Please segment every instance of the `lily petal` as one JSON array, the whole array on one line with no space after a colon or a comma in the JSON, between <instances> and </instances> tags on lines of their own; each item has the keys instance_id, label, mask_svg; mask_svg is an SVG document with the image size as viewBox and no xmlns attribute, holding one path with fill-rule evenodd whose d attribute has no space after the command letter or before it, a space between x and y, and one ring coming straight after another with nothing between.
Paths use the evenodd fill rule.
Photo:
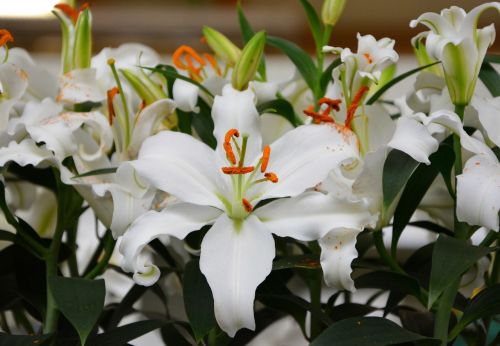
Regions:
<instances>
[{"instance_id":1,"label":"lily petal","mask_svg":"<svg viewBox=\"0 0 500 346\"><path fill-rule=\"evenodd\" d=\"M206 277L212 291L214 299L215 316L219 325L232 338L239 329L244 328L255 330L254 307L255 292L258 285L268 276L272 268L272 261L275 256L275 250L273 237L256 217L251 215L239 224L228 218L225 214L220 217L204 237L201 247L200 268L202 272Z\"/></svg>"},{"instance_id":2,"label":"lily petal","mask_svg":"<svg viewBox=\"0 0 500 346\"><path fill-rule=\"evenodd\" d=\"M186 112L192 112L199 113L199 107L197 107L198 98L199 94L199 87L193 84L181 79L176 79L173 86L172 95L176 105L179 110Z\"/></svg>"},{"instance_id":3,"label":"lily petal","mask_svg":"<svg viewBox=\"0 0 500 346\"><path fill-rule=\"evenodd\" d=\"M217 196L220 190L220 185L224 186L225 182L221 180L216 163L216 156L213 150L205 144L186 134L168 131L163 131L145 140L140 151L138 160L131 162L137 172L154 186L177 197L181 200L196 204L214 206L223 209L223 204Z\"/></svg>"},{"instance_id":4,"label":"lily petal","mask_svg":"<svg viewBox=\"0 0 500 346\"><path fill-rule=\"evenodd\" d=\"M497 161L493 161L483 155L477 155L468 160L464 168L463 174L457 176L457 216L458 220L474 225L484 226L492 230L499 231L499 218L498 213L500 209L500 165Z\"/></svg>"},{"instance_id":5,"label":"lily petal","mask_svg":"<svg viewBox=\"0 0 500 346\"><path fill-rule=\"evenodd\" d=\"M124 256L121 265L124 270L130 272L134 273L133 278L138 284L149 286L153 284L158 280L160 273L158 268L147 260L145 256L141 256L142 249L152 240L161 235L170 235L182 239L189 233L202 227L214 221L222 212L215 208L184 203L180 203L171 206L160 212L154 211L150 211L137 219L130 227L123 237L119 249L120 253Z\"/></svg>"},{"instance_id":6,"label":"lily petal","mask_svg":"<svg viewBox=\"0 0 500 346\"><path fill-rule=\"evenodd\" d=\"M319 239L323 237L331 230L337 228L347 228L356 229L360 231L369 225L374 227L377 217L370 214L362 202L353 202L337 199L319 192L309 191L295 197L277 200L255 210L254 213L271 232L281 237L289 236L302 241L310 241Z\"/></svg>"}]
</instances>

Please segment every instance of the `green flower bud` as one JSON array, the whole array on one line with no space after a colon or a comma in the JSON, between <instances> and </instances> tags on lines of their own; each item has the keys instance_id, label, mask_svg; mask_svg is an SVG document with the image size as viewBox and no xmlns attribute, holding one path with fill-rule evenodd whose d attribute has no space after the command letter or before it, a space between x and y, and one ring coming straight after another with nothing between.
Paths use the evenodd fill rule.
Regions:
<instances>
[{"instance_id":1,"label":"green flower bud","mask_svg":"<svg viewBox=\"0 0 500 346\"><path fill-rule=\"evenodd\" d=\"M145 101L146 105L151 104L159 99L166 98L166 94L162 91L160 87L154 84L148 76L144 74L138 75L130 70L126 69L121 69L120 71L141 99Z\"/></svg>"},{"instance_id":2,"label":"green flower bud","mask_svg":"<svg viewBox=\"0 0 500 346\"><path fill-rule=\"evenodd\" d=\"M90 67L91 62L92 48L92 35L91 24L92 20L90 10L86 9L79 14L78 19L75 25L74 47L73 60L73 68L77 69L80 68L86 68Z\"/></svg>"},{"instance_id":3,"label":"green flower bud","mask_svg":"<svg viewBox=\"0 0 500 346\"><path fill-rule=\"evenodd\" d=\"M323 4L321 14L323 23L329 25L334 26L342 14L347 0L325 0Z\"/></svg>"},{"instance_id":4,"label":"green flower bud","mask_svg":"<svg viewBox=\"0 0 500 346\"><path fill-rule=\"evenodd\" d=\"M232 84L235 89L239 90L243 90L247 88L249 82L254 79L258 66L263 55L266 42L266 34L263 30L254 35L244 48L242 52L241 57L234 68L232 75Z\"/></svg>"},{"instance_id":5,"label":"green flower bud","mask_svg":"<svg viewBox=\"0 0 500 346\"><path fill-rule=\"evenodd\" d=\"M235 45L224 35L218 31L214 29L204 25L203 34L210 48L212 49L216 56L230 66L234 66L240 58L241 54L241 50Z\"/></svg>"},{"instance_id":6,"label":"green flower bud","mask_svg":"<svg viewBox=\"0 0 500 346\"><path fill-rule=\"evenodd\" d=\"M424 66L432 63L438 61L432 58L428 53L425 44L426 35L419 34L413 38L411 42L413 47L414 53L418 62L419 66ZM437 76L444 77L443 71L441 65L434 65L426 69L426 71L430 72L437 75Z\"/></svg>"}]
</instances>

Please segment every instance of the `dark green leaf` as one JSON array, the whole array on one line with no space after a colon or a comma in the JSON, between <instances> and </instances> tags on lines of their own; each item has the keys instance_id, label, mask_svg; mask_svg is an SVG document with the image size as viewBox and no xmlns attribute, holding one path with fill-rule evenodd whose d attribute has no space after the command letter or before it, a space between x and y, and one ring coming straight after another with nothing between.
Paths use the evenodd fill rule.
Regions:
<instances>
[{"instance_id":1,"label":"dark green leaf","mask_svg":"<svg viewBox=\"0 0 500 346\"><path fill-rule=\"evenodd\" d=\"M130 312L130 308L139 300L148 289L149 287L141 285L135 284L127 293L122 299L111 315L105 329L112 329L117 327L122 318Z\"/></svg>"},{"instance_id":2,"label":"dark green leaf","mask_svg":"<svg viewBox=\"0 0 500 346\"><path fill-rule=\"evenodd\" d=\"M161 327L165 326L168 322L159 320L146 320L132 323L110 330L105 333L99 334L89 338L88 345L95 346L106 346L123 345L130 341Z\"/></svg>"},{"instance_id":3,"label":"dark green leaf","mask_svg":"<svg viewBox=\"0 0 500 346\"><path fill-rule=\"evenodd\" d=\"M77 175L73 176L72 179L73 179L90 176L102 175L115 173L117 171L117 167L110 167L112 168L108 168L98 169L90 171Z\"/></svg>"},{"instance_id":4,"label":"dark green leaf","mask_svg":"<svg viewBox=\"0 0 500 346\"><path fill-rule=\"evenodd\" d=\"M172 66L166 65L157 65L157 66L153 68L147 67L141 67L144 69L150 70L150 71L162 74L167 80L170 79L181 79L187 82L197 86L208 95L213 98L214 96L206 87L198 82L191 79L178 73Z\"/></svg>"},{"instance_id":5,"label":"dark green leaf","mask_svg":"<svg viewBox=\"0 0 500 346\"><path fill-rule=\"evenodd\" d=\"M355 317L360 317L378 310L379 309L366 304L348 303L344 303L333 307L329 315L335 323L336 322L345 319Z\"/></svg>"},{"instance_id":6,"label":"dark green leaf","mask_svg":"<svg viewBox=\"0 0 500 346\"><path fill-rule=\"evenodd\" d=\"M488 317L493 315L500 314L500 283L483 290L476 296L472 299L463 312L463 316L451 333L451 337L454 338L464 328L469 324L478 319Z\"/></svg>"},{"instance_id":7,"label":"dark green leaf","mask_svg":"<svg viewBox=\"0 0 500 346\"><path fill-rule=\"evenodd\" d=\"M407 154L399 150L393 149L389 153L385 161L383 171L383 193L384 209L386 210L390 208L396 198L405 186L408 180L416 169L419 163Z\"/></svg>"},{"instance_id":8,"label":"dark green leaf","mask_svg":"<svg viewBox=\"0 0 500 346\"><path fill-rule=\"evenodd\" d=\"M313 6L312 6L308 0L300 0L301 4L305 10L308 21L311 31L314 40L317 47L322 47L322 36L321 23L317 13Z\"/></svg>"},{"instance_id":9,"label":"dark green leaf","mask_svg":"<svg viewBox=\"0 0 500 346\"><path fill-rule=\"evenodd\" d=\"M180 329L184 327L171 323L161 328L161 334L163 339L167 345L184 346L190 346L194 343L188 342L183 334ZM188 333L185 330L184 333ZM189 328L189 326L186 327Z\"/></svg>"},{"instance_id":10,"label":"dark green leaf","mask_svg":"<svg viewBox=\"0 0 500 346\"><path fill-rule=\"evenodd\" d=\"M204 275L201 272L199 268L199 259L195 259L186 264L183 280L184 303L187 315L197 341L198 342L212 329L216 326L216 322L214 314L214 305L212 293Z\"/></svg>"},{"instance_id":11,"label":"dark green leaf","mask_svg":"<svg viewBox=\"0 0 500 346\"><path fill-rule=\"evenodd\" d=\"M493 66L489 63L485 62L482 65L479 75L479 77L484 84L490 92L493 97L497 97L500 96L500 76Z\"/></svg>"},{"instance_id":12,"label":"dark green leaf","mask_svg":"<svg viewBox=\"0 0 500 346\"><path fill-rule=\"evenodd\" d=\"M25 166L21 166L13 162L8 165L8 172L15 175L19 179L31 182L31 183L45 187L55 192L56 190L56 183L52 168L46 168L44 169L36 168L30 165ZM5 179L8 181L8 178Z\"/></svg>"},{"instance_id":13,"label":"dark green leaf","mask_svg":"<svg viewBox=\"0 0 500 346\"><path fill-rule=\"evenodd\" d=\"M396 254L398 241L404 229L407 225L411 218L427 191L438 175L440 171L451 172L451 168L454 163L454 151L449 145L441 145L437 152L433 153L429 158L431 165L419 164L418 166L408 181L404 189L394 214L391 250L393 254Z\"/></svg>"},{"instance_id":14,"label":"dark green leaf","mask_svg":"<svg viewBox=\"0 0 500 346\"><path fill-rule=\"evenodd\" d=\"M294 110L292 105L286 100L282 99L278 99L270 101L258 105L257 109L260 114L266 113L270 113L282 116L287 120L295 127L299 126L303 124L301 119L297 116Z\"/></svg>"},{"instance_id":15,"label":"dark green leaf","mask_svg":"<svg viewBox=\"0 0 500 346\"><path fill-rule=\"evenodd\" d=\"M488 54L485 57L484 61L490 63L496 64L500 64L500 55Z\"/></svg>"},{"instance_id":16,"label":"dark green leaf","mask_svg":"<svg viewBox=\"0 0 500 346\"><path fill-rule=\"evenodd\" d=\"M430 280L428 306L431 307L445 289L482 257L494 250L494 248L480 247L471 245L465 240L457 239L440 234L433 251L431 275Z\"/></svg>"},{"instance_id":17,"label":"dark green leaf","mask_svg":"<svg viewBox=\"0 0 500 346\"><path fill-rule=\"evenodd\" d=\"M49 277L49 285L51 293L57 307L67 319L68 319L78 332L83 346L87 338L97 321L103 309L105 294L105 285L104 280L91 280L76 278L69 278L54 276Z\"/></svg>"},{"instance_id":18,"label":"dark green leaf","mask_svg":"<svg viewBox=\"0 0 500 346\"><path fill-rule=\"evenodd\" d=\"M334 69L340 65L342 63L340 58L336 58L323 72L320 81L320 91L319 93L322 97L326 92L326 91L328 84L332 79L332 74Z\"/></svg>"},{"instance_id":19,"label":"dark green leaf","mask_svg":"<svg viewBox=\"0 0 500 346\"><path fill-rule=\"evenodd\" d=\"M86 101L86 102L79 103L74 105L74 112L88 112L92 111L92 109L99 107L103 104L99 102Z\"/></svg>"},{"instance_id":20,"label":"dark green leaf","mask_svg":"<svg viewBox=\"0 0 500 346\"><path fill-rule=\"evenodd\" d=\"M200 110L198 114L193 114L191 122L192 126L202 141L213 149L215 149L217 142L213 134L214 128L214 123L211 114L211 108L203 99L199 98L198 103Z\"/></svg>"},{"instance_id":21,"label":"dark green leaf","mask_svg":"<svg viewBox=\"0 0 500 346\"><path fill-rule=\"evenodd\" d=\"M414 222L410 222L409 225L410 225L424 229L428 230L437 234L441 234L441 233L445 234L449 236L454 236L454 233L450 230L444 227L432 222L428 221L416 221Z\"/></svg>"},{"instance_id":22,"label":"dark green leaf","mask_svg":"<svg viewBox=\"0 0 500 346\"><path fill-rule=\"evenodd\" d=\"M424 341L426 345L440 345L440 340L431 339L408 331L400 327L395 323L383 318L375 317L364 317L362 318L354 318L343 320L332 325L310 344L313 346L329 346L333 345L338 346L384 346L404 343Z\"/></svg>"},{"instance_id":23,"label":"dark green leaf","mask_svg":"<svg viewBox=\"0 0 500 346\"><path fill-rule=\"evenodd\" d=\"M273 270L278 270L292 268L317 269L321 267L318 256L311 254L305 254L303 255L299 255L278 259L273 262Z\"/></svg>"},{"instance_id":24,"label":"dark green leaf","mask_svg":"<svg viewBox=\"0 0 500 346\"><path fill-rule=\"evenodd\" d=\"M18 285L18 293L26 303L35 309L39 314L43 314L46 306L46 299L47 295L46 290L46 267L45 262L24 249L14 245L13 260L12 265L15 269L17 285Z\"/></svg>"},{"instance_id":25,"label":"dark green leaf","mask_svg":"<svg viewBox=\"0 0 500 346\"><path fill-rule=\"evenodd\" d=\"M176 112L178 116L178 128L180 132L185 133L191 135L192 133L192 127L193 113L191 112L186 112L182 111L179 109L177 109Z\"/></svg>"},{"instance_id":26,"label":"dark green leaf","mask_svg":"<svg viewBox=\"0 0 500 346\"><path fill-rule=\"evenodd\" d=\"M4 241L15 242L16 240L15 234L11 232L3 230L0 230L0 240Z\"/></svg>"},{"instance_id":27,"label":"dark green leaf","mask_svg":"<svg viewBox=\"0 0 500 346\"><path fill-rule=\"evenodd\" d=\"M0 346L31 346L38 345L43 346L45 341L50 339L51 335L13 335L2 333L0 331Z\"/></svg>"},{"instance_id":28,"label":"dark green leaf","mask_svg":"<svg viewBox=\"0 0 500 346\"><path fill-rule=\"evenodd\" d=\"M437 64L441 62L439 61L430 64L413 69L396 77L378 89L376 93L370 97L370 99L365 104L370 105L377 101L386 91L396 84L410 76L420 71Z\"/></svg>"},{"instance_id":29,"label":"dark green leaf","mask_svg":"<svg viewBox=\"0 0 500 346\"><path fill-rule=\"evenodd\" d=\"M316 93L317 79L317 69L312 59L307 52L306 52L294 43L287 40L272 36L267 36L267 42L271 45L283 51L289 58L296 67L304 79L307 84L314 94Z\"/></svg>"},{"instance_id":30,"label":"dark green leaf","mask_svg":"<svg viewBox=\"0 0 500 346\"><path fill-rule=\"evenodd\" d=\"M375 271L363 275L355 279L355 286L358 288L374 288L416 296L420 296L420 288L418 282L414 278L400 273L384 271Z\"/></svg>"}]
</instances>

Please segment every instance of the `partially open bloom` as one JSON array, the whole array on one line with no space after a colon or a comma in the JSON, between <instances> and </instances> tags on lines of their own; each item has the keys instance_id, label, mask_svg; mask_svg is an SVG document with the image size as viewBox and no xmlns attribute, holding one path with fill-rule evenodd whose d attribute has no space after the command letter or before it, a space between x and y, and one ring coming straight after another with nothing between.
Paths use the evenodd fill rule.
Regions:
<instances>
[{"instance_id":1,"label":"partially open bloom","mask_svg":"<svg viewBox=\"0 0 500 346\"><path fill-rule=\"evenodd\" d=\"M468 13L462 9L455 6L442 10L440 14L434 13L425 13L415 20L411 21L410 26L415 27L420 23L431 29L424 33L426 37L426 48L430 57L441 61L452 102L456 105L467 105L470 101L474 92L479 72L487 50L493 44L495 37L495 30L493 24L481 29L477 28L478 19L484 11L491 8L500 11L500 3L492 2L477 6ZM420 40L414 40L413 43L419 43Z\"/></svg>"},{"instance_id":2,"label":"partially open bloom","mask_svg":"<svg viewBox=\"0 0 500 346\"><path fill-rule=\"evenodd\" d=\"M324 179L328 172L343 162L357 159L356 139L329 125L301 126L289 132L269 146L262 147L262 139L258 127L258 118L251 90L240 92L226 85L222 96L216 97L212 113L215 124L214 136L219 140L215 151L188 135L167 131L147 139L139 152L139 158L131 163L138 173L156 187L173 195L181 201L159 212L152 211L137 219L123 237L120 250L124 256L123 268L134 273L135 281L149 286L159 278L159 269L139 256L141 251L148 242L162 234L166 234L181 238L207 224L214 224L204 237L201 247L200 269L204 273L213 292L216 318L222 329L232 336L241 328L254 329L253 303L256 288L270 273L275 252L273 234L308 241L320 238L333 228L340 227L358 228L369 222L334 203L328 195L314 191L304 192ZM258 203L268 198L291 197L273 201L260 207ZM336 214L336 208L344 211Z\"/></svg>"}]
</instances>

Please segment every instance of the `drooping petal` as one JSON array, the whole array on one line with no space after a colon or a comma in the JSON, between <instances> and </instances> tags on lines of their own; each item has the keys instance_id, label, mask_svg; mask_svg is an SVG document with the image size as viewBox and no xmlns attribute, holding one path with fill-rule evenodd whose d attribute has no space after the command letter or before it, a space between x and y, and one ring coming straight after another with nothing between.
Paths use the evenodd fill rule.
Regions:
<instances>
[{"instance_id":1,"label":"drooping petal","mask_svg":"<svg viewBox=\"0 0 500 346\"><path fill-rule=\"evenodd\" d=\"M354 282L350 276L352 271L351 263L358 255L356 248L356 238L360 231L357 229L339 228L331 231L318 241L321 248L321 255L320 259L325 282L328 286L340 289L345 289L354 292L355 290Z\"/></svg>"},{"instance_id":2,"label":"drooping petal","mask_svg":"<svg viewBox=\"0 0 500 346\"><path fill-rule=\"evenodd\" d=\"M185 112L192 112L199 113L199 108L197 105L199 93L199 87L193 84L181 79L176 79L174 83L172 92L175 103L177 108Z\"/></svg>"},{"instance_id":3,"label":"drooping petal","mask_svg":"<svg viewBox=\"0 0 500 346\"><path fill-rule=\"evenodd\" d=\"M226 155L222 145L224 141L225 134L231 129L236 129L240 132L241 136L247 135L249 138L247 148L247 160L252 161L261 154L262 146L262 138L259 130L258 113L254 101L255 96L251 89L247 89L243 91L236 90L229 84L224 87L221 97L216 95L212 109L212 116L214 120L214 135L218 142L216 150L220 157L225 159Z\"/></svg>"},{"instance_id":4,"label":"drooping petal","mask_svg":"<svg viewBox=\"0 0 500 346\"><path fill-rule=\"evenodd\" d=\"M428 157L438 149L439 143L429 132L427 128L423 124L413 117L402 117L397 120L396 130L392 139L388 144L389 147L405 152L417 161L427 164L430 164Z\"/></svg>"},{"instance_id":5,"label":"drooping petal","mask_svg":"<svg viewBox=\"0 0 500 346\"><path fill-rule=\"evenodd\" d=\"M284 197L297 195L321 182L328 174L330 170L346 162L351 163L359 158L356 136L349 129L328 125L305 125L288 132L270 146L271 150L270 158L267 170L276 173L279 180L275 183L258 184L253 190L253 200L260 200L265 198Z\"/></svg>"},{"instance_id":6,"label":"drooping petal","mask_svg":"<svg viewBox=\"0 0 500 346\"><path fill-rule=\"evenodd\" d=\"M138 160L131 162L138 174L146 179L155 187L171 194L183 201L203 205L211 205L222 209L223 205L217 195L225 192L225 183L221 178L222 173L219 173L219 169L216 165L216 156L213 150L205 144L186 134L168 131L163 131L145 140L140 150Z\"/></svg>"},{"instance_id":7,"label":"drooping petal","mask_svg":"<svg viewBox=\"0 0 500 346\"><path fill-rule=\"evenodd\" d=\"M175 108L175 104L172 100L166 99L160 99L145 108L137 115L132 135L131 142L128 147L129 157L135 158L144 140L148 137L154 134L155 130L161 121L170 116Z\"/></svg>"},{"instance_id":8,"label":"drooping petal","mask_svg":"<svg viewBox=\"0 0 500 346\"><path fill-rule=\"evenodd\" d=\"M151 241L161 235L169 235L181 239L191 232L199 229L205 225L213 222L222 212L215 208L184 203L179 203L166 208L162 212L150 211L137 219L124 234L119 249L120 253L124 256L121 265L124 270L133 273L134 280L139 284L149 286L155 283L159 277L160 273L158 268L147 260L145 256L141 256L142 249Z\"/></svg>"},{"instance_id":9,"label":"drooping petal","mask_svg":"<svg viewBox=\"0 0 500 346\"><path fill-rule=\"evenodd\" d=\"M105 100L106 94L106 89L98 84L97 82L95 69L89 68L87 69L81 69L70 71L62 76L59 83L60 85L59 92L56 99L59 102L67 104L73 104L87 102L87 101L94 102L101 102Z\"/></svg>"},{"instance_id":10,"label":"drooping petal","mask_svg":"<svg viewBox=\"0 0 500 346\"><path fill-rule=\"evenodd\" d=\"M6 147L0 148L0 167L3 167L7 163L12 161L15 162L21 166L32 165L36 167L45 168L54 164L55 166L56 160L53 154L43 146L37 146L35 142L29 138L27 138L19 143L13 141Z\"/></svg>"},{"instance_id":11,"label":"drooping petal","mask_svg":"<svg viewBox=\"0 0 500 346\"><path fill-rule=\"evenodd\" d=\"M359 201L357 202L337 199L329 195L313 191L309 191L295 197L277 200L255 210L254 213L271 232L281 237L287 236L304 241L310 241L319 239L326 235L330 230L337 228L347 228L356 229L360 231L369 225L374 227L377 217L370 214L363 202Z\"/></svg>"},{"instance_id":12,"label":"drooping petal","mask_svg":"<svg viewBox=\"0 0 500 346\"><path fill-rule=\"evenodd\" d=\"M202 272L206 277L213 293L215 316L219 325L232 338L238 330L242 328L255 329L254 308L254 301L256 288L267 276L271 272L273 259L275 255L275 250L273 237L256 217L251 215L239 223L230 219L224 213L216 222L204 237L201 247L200 268Z\"/></svg>"},{"instance_id":13,"label":"drooping petal","mask_svg":"<svg viewBox=\"0 0 500 346\"><path fill-rule=\"evenodd\" d=\"M499 218L498 213L500 209L500 164L483 155L477 155L468 160L464 168L463 174L457 176L457 218L461 221L474 225L484 226L492 230L499 231Z\"/></svg>"},{"instance_id":14,"label":"drooping petal","mask_svg":"<svg viewBox=\"0 0 500 346\"><path fill-rule=\"evenodd\" d=\"M7 63L0 65L0 131L4 131L7 127L11 110L18 101L23 95L28 85L28 77L24 71L10 64Z\"/></svg>"},{"instance_id":15,"label":"drooping petal","mask_svg":"<svg viewBox=\"0 0 500 346\"><path fill-rule=\"evenodd\" d=\"M479 120L491 141L498 146L500 146L500 131L497 130L500 128L500 97L489 99L485 99L477 97L472 99L472 105L477 109Z\"/></svg>"}]
</instances>

